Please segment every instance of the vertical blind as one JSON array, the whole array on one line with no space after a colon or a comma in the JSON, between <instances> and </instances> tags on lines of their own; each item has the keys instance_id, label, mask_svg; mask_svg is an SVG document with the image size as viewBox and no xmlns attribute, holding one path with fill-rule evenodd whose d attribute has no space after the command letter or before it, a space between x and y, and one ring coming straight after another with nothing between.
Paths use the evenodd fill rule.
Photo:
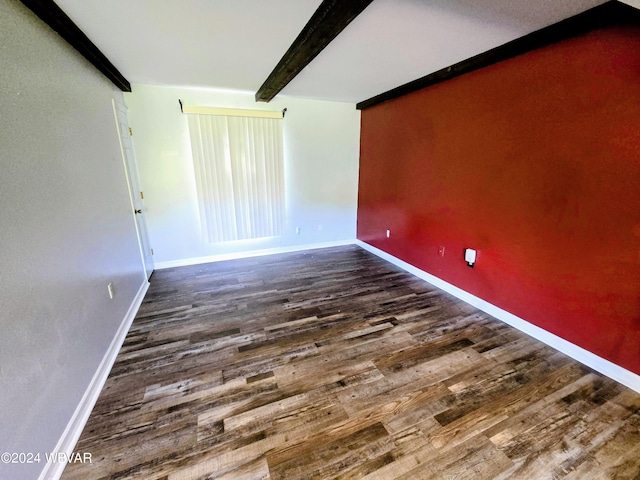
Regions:
<instances>
[{"instance_id":1,"label":"vertical blind","mask_svg":"<svg viewBox=\"0 0 640 480\"><path fill-rule=\"evenodd\" d=\"M263 118L198 114L188 114L188 119L202 229L206 240L213 243L276 236L282 233L285 221L284 177L282 135L282 118Z\"/></svg>"}]
</instances>

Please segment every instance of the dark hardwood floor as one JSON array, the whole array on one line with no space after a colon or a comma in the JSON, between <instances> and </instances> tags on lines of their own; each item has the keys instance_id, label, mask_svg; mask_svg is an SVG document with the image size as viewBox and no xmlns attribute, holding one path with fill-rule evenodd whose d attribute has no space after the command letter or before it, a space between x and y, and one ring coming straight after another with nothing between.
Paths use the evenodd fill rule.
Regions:
<instances>
[{"instance_id":1,"label":"dark hardwood floor","mask_svg":"<svg viewBox=\"0 0 640 480\"><path fill-rule=\"evenodd\" d=\"M92 453L93 464L69 464L62 479L148 479L152 480L364 478L379 479L640 479L640 395L354 246L350 246L156 271L150 288L75 451Z\"/></svg>"}]
</instances>

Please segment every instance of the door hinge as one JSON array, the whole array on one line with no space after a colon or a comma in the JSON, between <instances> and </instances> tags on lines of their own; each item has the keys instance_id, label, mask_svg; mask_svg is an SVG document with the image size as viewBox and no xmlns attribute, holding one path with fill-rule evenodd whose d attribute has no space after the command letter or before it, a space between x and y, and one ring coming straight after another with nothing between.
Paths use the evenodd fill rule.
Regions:
<instances>
[{"instance_id":1,"label":"door hinge","mask_svg":"<svg viewBox=\"0 0 640 480\"><path fill-rule=\"evenodd\" d=\"M150 248L150 252L153 257L154 253L154 252L152 248Z\"/></svg>"},{"instance_id":2,"label":"door hinge","mask_svg":"<svg viewBox=\"0 0 640 480\"><path fill-rule=\"evenodd\" d=\"M129 132L130 137L131 136L133 135L132 130L132 128L130 127L128 128Z\"/></svg>"},{"instance_id":3,"label":"door hinge","mask_svg":"<svg viewBox=\"0 0 640 480\"><path fill-rule=\"evenodd\" d=\"M143 199L144 199L143 193L141 190L140 194L140 198Z\"/></svg>"}]
</instances>

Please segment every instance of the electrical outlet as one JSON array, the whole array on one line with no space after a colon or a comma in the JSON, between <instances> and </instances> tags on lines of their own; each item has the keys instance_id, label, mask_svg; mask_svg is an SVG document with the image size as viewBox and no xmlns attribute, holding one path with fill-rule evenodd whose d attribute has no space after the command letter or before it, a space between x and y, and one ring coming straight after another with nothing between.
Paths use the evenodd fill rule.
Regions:
<instances>
[{"instance_id":1,"label":"electrical outlet","mask_svg":"<svg viewBox=\"0 0 640 480\"><path fill-rule=\"evenodd\" d=\"M110 282L107 287L108 289L109 298L112 299L114 298L114 287L112 282Z\"/></svg>"},{"instance_id":2,"label":"electrical outlet","mask_svg":"<svg viewBox=\"0 0 640 480\"><path fill-rule=\"evenodd\" d=\"M296 234L299 235L300 235L301 231L301 227L299 226L297 226L295 230Z\"/></svg>"},{"instance_id":3,"label":"electrical outlet","mask_svg":"<svg viewBox=\"0 0 640 480\"><path fill-rule=\"evenodd\" d=\"M389 238L390 238L390 235L391 233L389 229L387 229L386 232L386 237Z\"/></svg>"},{"instance_id":4,"label":"electrical outlet","mask_svg":"<svg viewBox=\"0 0 640 480\"><path fill-rule=\"evenodd\" d=\"M476 262L477 258L477 251L473 249L467 248L464 253L464 259L469 267L473 268Z\"/></svg>"},{"instance_id":5,"label":"electrical outlet","mask_svg":"<svg viewBox=\"0 0 640 480\"><path fill-rule=\"evenodd\" d=\"M438 249L438 254L440 257L444 257L445 255L445 247L443 246L439 246Z\"/></svg>"}]
</instances>

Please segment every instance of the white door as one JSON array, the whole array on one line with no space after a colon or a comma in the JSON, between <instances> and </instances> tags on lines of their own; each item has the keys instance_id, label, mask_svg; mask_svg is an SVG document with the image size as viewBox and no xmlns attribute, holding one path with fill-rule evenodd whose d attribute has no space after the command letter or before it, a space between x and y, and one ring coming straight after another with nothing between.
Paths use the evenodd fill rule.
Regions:
<instances>
[{"instance_id":1,"label":"white door","mask_svg":"<svg viewBox=\"0 0 640 480\"><path fill-rule=\"evenodd\" d=\"M153 252L150 245L145 217L144 198L144 194L140 187L138 172L132 142L132 133L129 126L127 109L125 105L116 102L114 98L113 103L114 113L118 130L125 171L128 183L133 215L135 220L141 257L147 280L150 277L154 269Z\"/></svg>"}]
</instances>

